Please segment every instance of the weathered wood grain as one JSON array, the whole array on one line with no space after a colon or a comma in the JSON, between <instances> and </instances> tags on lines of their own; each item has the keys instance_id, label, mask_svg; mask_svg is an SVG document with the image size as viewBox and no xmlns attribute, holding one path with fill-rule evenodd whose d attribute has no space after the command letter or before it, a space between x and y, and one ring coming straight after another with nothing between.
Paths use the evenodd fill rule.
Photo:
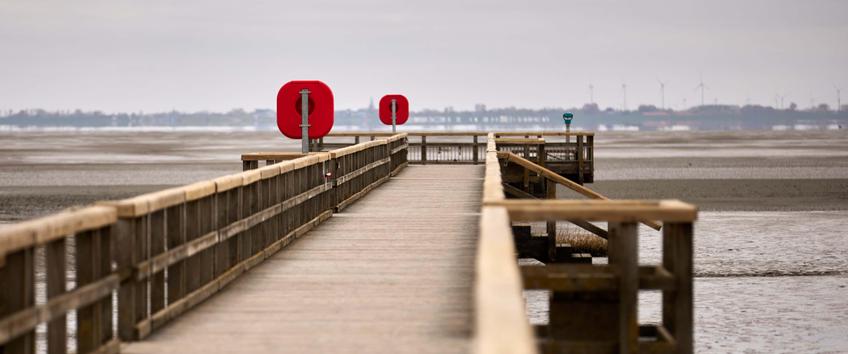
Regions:
<instances>
[{"instance_id":1,"label":"weathered wood grain","mask_svg":"<svg viewBox=\"0 0 848 354\"><path fill-rule=\"evenodd\" d=\"M0 229L0 258L11 253L36 246L43 245L55 240L65 238L70 234L98 228L116 222L116 211L113 207L99 206L92 206L78 209L71 209L55 214L7 226ZM147 209L145 201L144 209Z\"/></svg>"},{"instance_id":2,"label":"weathered wood grain","mask_svg":"<svg viewBox=\"0 0 848 354\"><path fill-rule=\"evenodd\" d=\"M481 354L496 353L537 353L532 331L525 314L521 280L517 263L515 259L516 250L508 215L505 208L497 207L482 207L479 225L480 236L477 243L477 251L474 286L474 338L473 353ZM501 202L505 199L494 136L491 132L488 136L485 166L483 200L491 202Z\"/></svg>"},{"instance_id":3,"label":"weathered wood grain","mask_svg":"<svg viewBox=\"0 0 848 354\"><path fill-rule=\"evenodd\" d=\"M388 181L276 254L241 276L224 290L141 342L134 342L122 349L124 353L290 352L341 353L405 352L456 353L468 351L471 332L471 295L481 196L482 167L424 166L405 168L397 179Z\"/></svg>"},{"instance_id":4,"label":"weathered wood grain","mask_svg":"<svg viewBox=\"0 0 848 354\"><path fill-rule=\"evenodd\" d=\"M670 222L691 222L697 220L697 210L695 206L674 200L647 201L635 200L504 200L500 201L485 202L489 206L501 206L506 207L513 221L577 220L598 221L621 221L664 220Z\"/></svg>"}]
</instances>

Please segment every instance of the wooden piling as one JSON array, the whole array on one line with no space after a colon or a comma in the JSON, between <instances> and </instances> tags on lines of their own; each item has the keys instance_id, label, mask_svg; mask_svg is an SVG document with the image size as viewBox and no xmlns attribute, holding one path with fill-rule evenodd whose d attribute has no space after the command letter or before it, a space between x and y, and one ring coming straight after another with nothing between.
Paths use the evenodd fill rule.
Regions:
<instances>
[{"instance_id":1,"label":"wooden piling","mask_svg":"<svg viewBox=\"0 0 848 354\"><path fill-rule=\"evenodd\" d=\"M694 323L693 308L693 245L692 240L693 230L691 221L683 223L667 223L663 231L663 267L674 276L674 288L662 291L662 307L663 325L674 338L677 345L676 353L693 353L693 327Z\"/></svg>"}]
</instances>

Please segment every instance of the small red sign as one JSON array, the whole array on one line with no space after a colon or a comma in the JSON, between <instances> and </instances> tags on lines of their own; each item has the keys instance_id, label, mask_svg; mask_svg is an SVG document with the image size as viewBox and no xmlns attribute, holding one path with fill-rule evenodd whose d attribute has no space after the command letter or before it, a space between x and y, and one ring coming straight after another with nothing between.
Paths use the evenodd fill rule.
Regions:
<instances>
[{"instance_id":1,"label":"small red sign","mask_svg":"<svg viewBox=\"0 0 848 354\"><path fill-rule=\"evenodd\" d=\"M334 118L334 106L333 95L329 87L321 81L289 81L279 91L277 97L277 122L278 128L282 134L289 138L296 139L302 139L301 123L302 99L301 91L305 89L309 90L308 99L308 136L312 139L320 138L328 134L333 126Z\"/></svg>"},{"instance_id":2,"label":"small red sign","mask_svg":"<svg viewBox=\"0 0 848 354\"><path fill-rule=\"evenodd\" d=\"M397 94L390 94L382 97L379 103L379 116L382 123L388 125L392 125L392 111L391 106L393 98L396 103L396 114L395 125L403 125L408 120L409 114L409 104L407 99L405 96Z\"/></svg>"}]
</instances>

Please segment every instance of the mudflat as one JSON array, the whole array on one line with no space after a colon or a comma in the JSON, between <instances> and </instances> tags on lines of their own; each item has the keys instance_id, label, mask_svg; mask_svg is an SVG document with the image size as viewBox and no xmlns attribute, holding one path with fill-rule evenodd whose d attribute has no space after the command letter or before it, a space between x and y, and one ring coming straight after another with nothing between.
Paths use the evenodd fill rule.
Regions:
<instances>
[{"instance_id":1,"label":"mudflat","mask_svg":"<svg viewBox=\"0 0 848 354\"><path fill-rule=\"evenodd\" d=\"M826 210L848 210L848 179L674 179L668 180L653 179L649 180L622 180L598 181L588 186L605 195L617 199L679 199L697 205L700 210L709 211L803 211Z\"/></svg>"},{"instance_id":2,"label":"mudflat","mask_svg":"<svg viewBox=\"0 0 848 354\"><path fill-rule=\"evenodd\" d=\"M848 210L848 135L843 131L815 131L811 132L673 132L598 133L595 141L596 183L588 185L613 198L624 199L653 199L674 198L697 204L704 210ZM170 186L182 185L240 171L240 153L252 151L298 151L300 142L283 138L275 132L185 132L33 131L0 134L0 222L16 221L99 200L124 198ZM332 138L328 142L353 140L349 138ZM568 191L562 190L559 195L569 196Z\"/></svg>"}]
</instances>

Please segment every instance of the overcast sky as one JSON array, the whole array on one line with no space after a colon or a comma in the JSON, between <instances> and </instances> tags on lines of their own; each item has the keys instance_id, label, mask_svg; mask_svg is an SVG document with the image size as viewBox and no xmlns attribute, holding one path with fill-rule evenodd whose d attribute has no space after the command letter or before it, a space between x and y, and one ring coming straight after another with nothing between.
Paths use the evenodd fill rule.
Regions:
<instances>
[{"instance_id":1,"label":"overcast sky","mask_svg":"<svg viewBox=\"0 0 848 354\"><path fill-rule=\"evenodd\" d=\"M386 93L406 93L412 109L453 107L466 110L481 102L491 107L553 107L581 105L589 100L589 84L595 85L595 101L602 106L622 106L622 83L626 83L628 108L641 103L660 104L659 79L667 82L666 105L678 108L701 103L695 87L703 74L707 102L774 104L777 94L806 108L810 102L836 104L835 85L845 88L843 102L848 101L848 0L685 1L553 1L369 0L365 1L75 0L0 0L0 109L44 108L116 111L211 110L274 108L277 89L291 79L319 79L334 90L337 109L362 107Z\"/></svg>"}]
</instances>

